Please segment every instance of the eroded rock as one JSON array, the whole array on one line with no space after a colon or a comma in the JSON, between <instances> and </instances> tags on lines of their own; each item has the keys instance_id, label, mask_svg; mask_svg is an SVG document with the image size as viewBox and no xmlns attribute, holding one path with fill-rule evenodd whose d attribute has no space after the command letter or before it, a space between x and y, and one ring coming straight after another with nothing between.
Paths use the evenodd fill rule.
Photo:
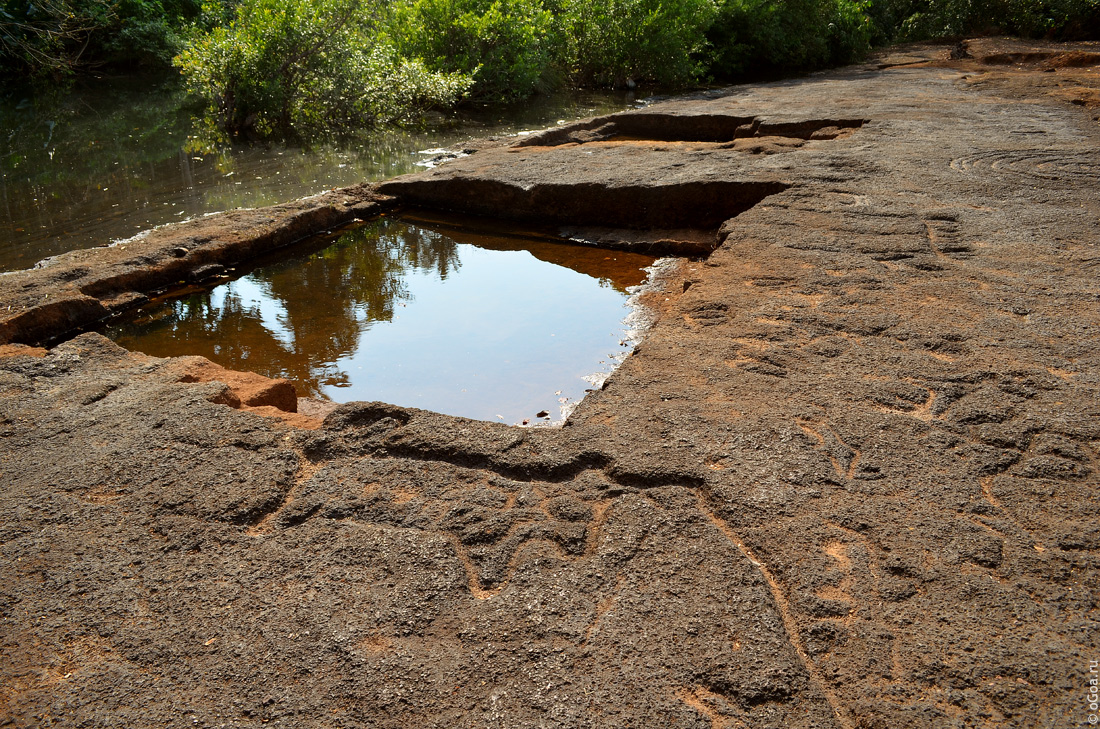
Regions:
<instances>
[{"instance_id":1,"label":"eroded rock","mask_svg":"<svg viewBox=\"0 0 1100 729\"><path fill-rule=\"evenodd\" d=\"M1086 105L1070 103L1097 84L1092 67L1068 65L1044 73L1048 58L992 66L982 58L1037 49L979 38L955 61L948 46L910 46L857 68L655 106L642 121L610 117L536 136L522 146L472 145L469 156L389 187L409 202L565 221L578 199L624 200L646 185L671 218L714 219L716 249L704 260L684 260L649 300L660 316L644 343L559 429L519 429L380 403L341 404L311 431L219 403L231 390L243 404L247 381L193 360L148 359L87 334L43 352L10 347L0 359L0 716L16 726L272 724L304 726L1059 726L1085 722L1081 698L1098 589L1100 398L1096 264L1100 130ZM111 249L77 255L55 268L0 278L0 293L30 311L50 294L106 309L141 266ZM689 181L781 186L745 207L690 195L659 197ZM695 130L685 139L624 139L624 124L669 125ZM193 243L164 242L163 260L209 266ZM3 326L37 344L21 312ZM751 151L779 130L797 141ZM509 191L493 199L477 179Z\"/></svg>"}]
</instances>

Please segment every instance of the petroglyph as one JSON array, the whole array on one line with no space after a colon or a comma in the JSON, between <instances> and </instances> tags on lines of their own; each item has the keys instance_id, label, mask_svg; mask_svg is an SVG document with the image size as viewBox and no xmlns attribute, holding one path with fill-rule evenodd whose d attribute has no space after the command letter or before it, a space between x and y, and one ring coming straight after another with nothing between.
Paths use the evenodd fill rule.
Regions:
<instances>
[{"instance_id":1,"label":"petroglyph","mask_svg":"<svg viewBox=\"0 0 1100 729\"><path fill-rule=\"evenodd\" d=\"M1034 178L1047 181L1093 183L1100 179L1100 157L1092 151L1036 149L1018 150L995 150L953 159L950 164L951 168L960 172L975 174L995 174L1011 177Z\"/></svg>"},{"instance_id":2,"label":"petroglyph","mask_svg":"<svg viewBox=\"0 0 1100 729\"><path fill-rule=\"evenodd\" d=\"M704 258L673 268L648 297L659 317L642 344L558 429L519 429L379 403L342 404L309 425L233 407L220 379L183 383L171 363L127 352L90 333L45 350L1 348L0 368L0 612L5 616L0 717L16 726L149 725L195 724L348 725L383 729L500 726L920 727L1061 725L1078 712L1081 630L1093 617L1098 589L1100 427L1095 267L1097 136L1094 108L1067 103L1098 71L981 64L994 51L1030 51L1021 40L972 39L973 59L949 60L946 46L886 51L871 66L722 91L642 109L675 140L630 139L625 128L561 124L532 146L511 146L518 138L479 141L457 165L444 197L540 225L567 218L577 200L593 218L644 227L659 219L715 227L676 239ZM9 311L0 338L39 342L95 320L212 264L231 265L323 226L403 204L364 187L269 211L240 211L149 234L146 243L81 252L0 280Z\"/></svg>"}]
</instances>

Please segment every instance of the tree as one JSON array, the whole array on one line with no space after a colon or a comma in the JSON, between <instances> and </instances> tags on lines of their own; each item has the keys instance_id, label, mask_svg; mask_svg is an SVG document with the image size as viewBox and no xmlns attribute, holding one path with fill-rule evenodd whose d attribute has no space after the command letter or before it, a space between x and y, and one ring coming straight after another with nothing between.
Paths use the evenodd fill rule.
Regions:
<instances>
[{"instance_id":1,"label":"tree","mask_svg":"<svg viewBox=\"0 0 1100 729\"><path fill-rule=\"evenodd\" d=\"M369 126L375 123L403 119L426 107L451 105L468 90L473 80L463 74L430 72L421 62L403 59L389 43L374 34L374 8L358 0L245 0L237 9L234 20L199 36L174 62L184 73L190 90L210 101L219 127L231 133L264 137L276 135L301 138L332 129Z\"/></svg>"}]
</instances>

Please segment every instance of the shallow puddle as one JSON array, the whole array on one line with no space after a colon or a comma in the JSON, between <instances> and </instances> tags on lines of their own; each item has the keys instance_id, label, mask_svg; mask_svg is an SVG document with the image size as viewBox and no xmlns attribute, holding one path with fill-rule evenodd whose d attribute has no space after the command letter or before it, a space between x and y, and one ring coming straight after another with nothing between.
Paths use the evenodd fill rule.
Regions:
<instances>
[{"instance_id":1,"label":"shallow puddle","mask_svg":"<svg viewBox=\"0 0 1100 729\"><path fill-rule=\"evenodd\" d=\"M473 418L517 423L561 420L589 388L597 386L634 344L630 291L644 282L653 257L560 243L549 239L470 230L461 224L405 218L383 218L338 235L328 246L314 242L311 249L258 267L241 277L212 288L149 303L126 322L112 325L105 333L122 346L156 356L202 355L228 368L292 379L301 395L338 401L375 400Z\"/></svg>"}]
</instances>

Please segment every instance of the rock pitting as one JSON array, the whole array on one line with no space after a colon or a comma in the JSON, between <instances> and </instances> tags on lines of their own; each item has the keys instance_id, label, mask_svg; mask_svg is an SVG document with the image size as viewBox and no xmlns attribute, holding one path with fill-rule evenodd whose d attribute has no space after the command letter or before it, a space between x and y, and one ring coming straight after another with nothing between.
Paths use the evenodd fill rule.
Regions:
<instances>
[{"instance_id":1,"label":"rock pitting","mask_svg":"<svg viewBox=\"0 0 1100 729\"><path fill-rule=\"evenodd\" d=\"M977 39L953 60L948 46L898 49L866 66L717 93L552 130L508 146L489 146L434 170L344 195L318 228L408 204L595 230L603 244L638 240L638 229L667 228L665 247L695 253L649 302L659 319L642 344L560 429L521 429L378 403L344 403L320 421L297 413L283 387L221 374L194 358L156 359L121 349L94 332L36 349L166 286L295 238L303 230L238 235L233 253L195 226L157 230L154 243L64 255L45 268L0 277L0 514L0 723L15 726L307 726L1062 727L1086 725L1089 661L1096 661L1100 431L1098 67L1080 60L1097 49Z\"/></svg>"}]
</instances>

